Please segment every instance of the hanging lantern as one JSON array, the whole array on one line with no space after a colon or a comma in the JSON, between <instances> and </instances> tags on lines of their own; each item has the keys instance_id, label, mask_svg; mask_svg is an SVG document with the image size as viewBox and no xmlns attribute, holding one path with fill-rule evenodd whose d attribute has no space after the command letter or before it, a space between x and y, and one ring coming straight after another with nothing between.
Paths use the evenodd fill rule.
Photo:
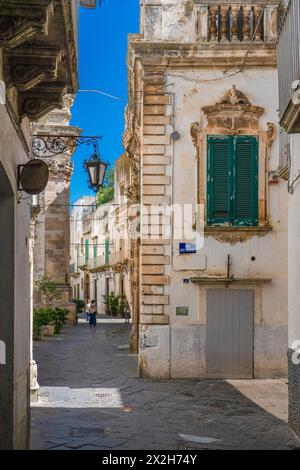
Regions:
<instances>
[{"instance_id":1,"label":"hanging lantern","mask_svg":"<svg viewBox=\"0 0 300 470\"><path fill-rule=\"evenodd\" d=\"M100 156L97 150L97 144L95 141L94 146L94 152L89 159L84 161L84 167L88 174L89 180L89 188L97 192L103 185L104 180L107 167L107 164L102 161Z\"/></svg>"}]
</instances>

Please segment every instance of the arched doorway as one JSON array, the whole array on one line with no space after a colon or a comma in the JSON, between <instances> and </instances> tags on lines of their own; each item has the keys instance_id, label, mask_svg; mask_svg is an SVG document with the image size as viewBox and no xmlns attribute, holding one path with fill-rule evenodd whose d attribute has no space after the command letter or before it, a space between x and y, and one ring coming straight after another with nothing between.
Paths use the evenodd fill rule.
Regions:
<instances>
[{"instance_id":1,"label":"arched doorway","mask_svg":"<svg viewBox=\"0 0 300 470\"><path fill-rule=\"evenodd\" d=\"M13 439L14 429L14 326L14 279L15 275L14 260L14 194L8 178L2 164L0 163L0 244L2 248L0 268L0 337L5 355L0 362L0 449L12 449L14 445Z\"/></svg>"}]
</instances>

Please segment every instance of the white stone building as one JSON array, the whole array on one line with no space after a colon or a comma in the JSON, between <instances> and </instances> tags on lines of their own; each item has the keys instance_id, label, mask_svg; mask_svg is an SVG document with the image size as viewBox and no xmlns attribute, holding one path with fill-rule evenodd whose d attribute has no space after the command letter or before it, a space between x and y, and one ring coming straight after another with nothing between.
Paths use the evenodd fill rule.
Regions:
<instances>
[{"instance_id":1,"label":"white stone building","mask_svg":"<svg viewBox=\"0 0 300 470\"><path fill-rule=\"evenodd\" d=\"M126 179L126 170L123 163L124 157L116 161L115 176L115 196L113 200L96 208L95 198L85 196L75 203L70 219L71 243L71 283L74 299L87 300L96 300L98 314L107 314L107 308L103 296L113 293L117 297L124 297L131 303L131 266L130 262L131 256L131 242L128 237L127 204L126 190L128 186Z\"/></svg>"},{"instance_id":2,"label":"white stone building","mask_svg":"<svg viewBox=\"0 0 300 470\"><path fill-rule=\"evenodd\" d=\"M300 308L299 284L300 280L300 225L299 218L300 196L299 178L300 172L300 158L299 154L300 142L300 108L299 104L300 68L299 28L300 6L298 0L286 0L282 3L281 20L279 24L278 58L279 72L279 93L280 103L279 107L280 123L282 127L280 135L280 161L278 175L286 181L286 193L288 197L287 221L288 235L288 332L289 408L289 423L300 436Z\"/></svg>"},{"instance_id":3,"label":"white stone building","mask_svg":"<svg viewBox=\"0 0 300 470\"><path fill-rule=\"evenodd\" d=\"M141 33L129 38L128 64L130 97L127 113L127 127L124 137L125 149L131 161L141 203L141 245L133 260L133 265L139 268L139 290L136 295L139 312L139 363L142 376L160 378L209 377L256 378L281 376L287 373L287 198L284 184L276 176L279 158L277 114L278 104L278 84L276 58L276 25L278 0L266 1L264 7L257 1L224 1L142 0L141 5ZM193 208L187 226L194 236L178 236L176 231L181 222L173 211L174 205L181 208L185 205ZM196 236L205 238L203 246L194 253ZM149 221L148 211L152 211L153 218Z\"/></svg>"}]
</instances>

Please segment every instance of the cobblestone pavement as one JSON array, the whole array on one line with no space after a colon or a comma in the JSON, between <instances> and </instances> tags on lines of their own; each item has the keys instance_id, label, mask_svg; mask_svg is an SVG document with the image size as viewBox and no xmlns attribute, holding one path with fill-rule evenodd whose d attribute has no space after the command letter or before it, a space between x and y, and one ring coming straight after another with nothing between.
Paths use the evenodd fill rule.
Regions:
<instances>
[{"instance_id":1,"label":"cobblestone pavement","mask_svg":"<svg viewBox=\"0 0 300 470\"><path fill-rule=\"evenodd\" d=\"M286 383L279 381L250 381L185 380L155 381L139 379L137 373L137 357L129 354L129 344L130 324L106 322L103 318L95 329L81 322L77 327L64 327L63 334L34 343L34 356L38 364L39 382L41 386L40 402L32 407L32 449L88 450L133 449L155 450L214 449L299 449L300 444L286 423Z\"/></svg>"}]
</instances>

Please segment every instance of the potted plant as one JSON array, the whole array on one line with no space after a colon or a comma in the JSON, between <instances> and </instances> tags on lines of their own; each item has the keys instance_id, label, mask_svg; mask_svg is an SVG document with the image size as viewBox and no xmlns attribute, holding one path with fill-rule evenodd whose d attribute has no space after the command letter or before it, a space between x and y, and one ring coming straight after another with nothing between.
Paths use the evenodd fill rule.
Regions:
<instances>
[{"instance_id":1,"label":"potted plant","mask_svg":"<svg viewBox=\"0 0 300 470\"><path fill-rule=\"evenodd\" d=\"M110 294L110 299L109 299L111 315L113 316L117 316L119 307L119 297L117 296L113 293Z\"/></svg>"},{"instance_id":2,"label":"potted plant","mask_svg":"<svg viewBox=\"0 0 300 470\"><path fill-rule=\"evenodd\" d=\"M51 310L49 309L44 308L40 308L38 309L34 309L33 316L33 339L37 340L41 339L43 335L48 336L50 336L52 331L51 328L46 328L52 326L52 321ZM54 334L54 328L52 327L53 329L53 333L51 334Z\"/></svg>"},{"instance_id":3,"label":"potted plant","mask_svg":"<svg viewBox=\"0 0 300 470\"><path fill-rule=\"evenodd\" d=\"M107 315L111 315L110 306L110 294L106 294L102 296L103 298L103 302L105 306L105 310Z\"/></svg>"},{"instance_id":4,"label":"potted plant","mask_svg":"<svg viewBox=\"0 0 300 470\"><path fill-rule=\"evenodd\" d=\"M69 312L68 309L56 308L54 309L53 310L52 316L53 320L55 329L55 334L59 334L63 325L65 324Z\"/></svg>"},{"instance_id":5,"label":"potted plant","mask_svg":"<svg viewBox=\"0 0 300 470\"><path fill-rule=\"evenodd\" d=\"M77 313L82 313L83 309L84 311L85 306L85 302L82 300L78 299L74 299L73 301L76 305L76 309Z\"/></svg>"}]
</instances>

